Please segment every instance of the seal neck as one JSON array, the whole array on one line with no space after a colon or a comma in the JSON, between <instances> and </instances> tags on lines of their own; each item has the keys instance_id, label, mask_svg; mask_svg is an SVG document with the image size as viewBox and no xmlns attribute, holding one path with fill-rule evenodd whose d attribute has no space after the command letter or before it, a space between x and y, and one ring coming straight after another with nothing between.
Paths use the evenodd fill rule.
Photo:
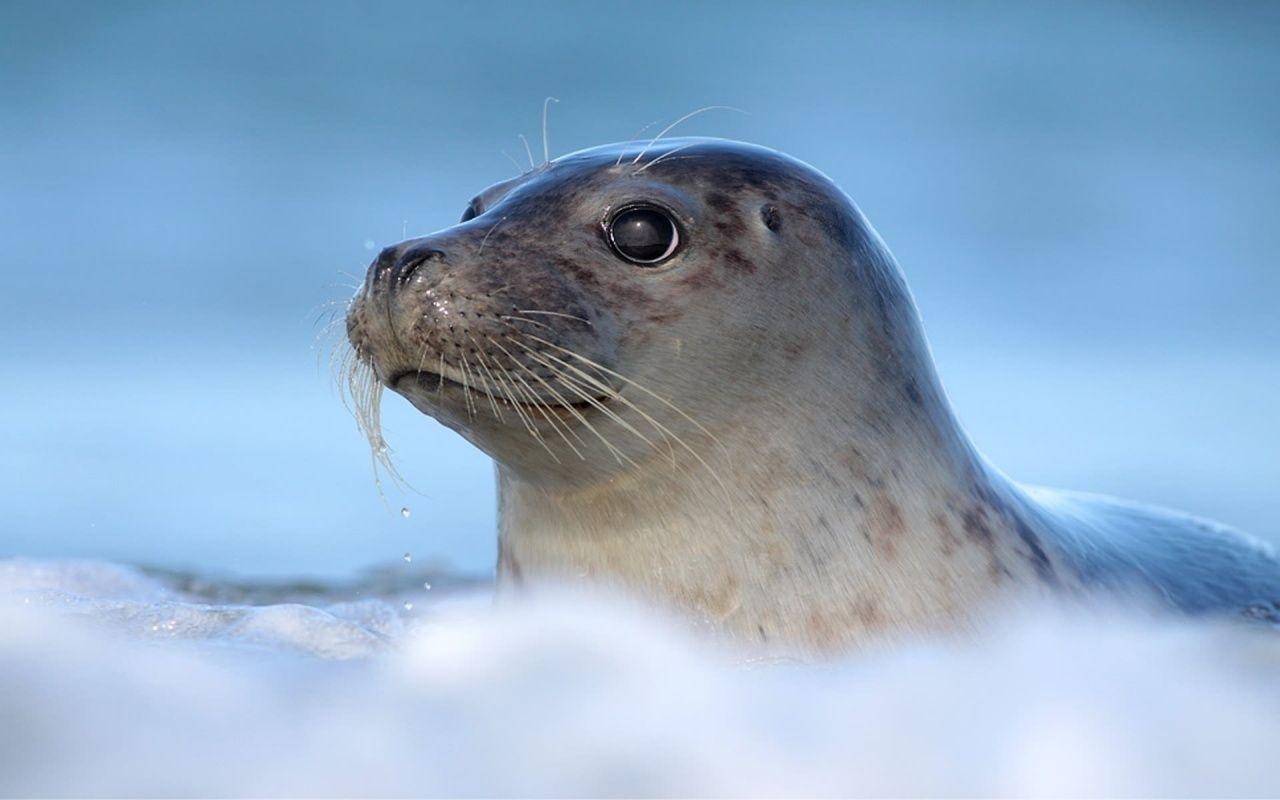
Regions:
<instances>
[{"instance_id":1,"label":"seal neck","mask_svg":"<svg viewBox=\"0 0 1280 800\"><path fill-rule=\"evenodd\" d=\"M503 590L533 581L589 579L671 605L738 640L776 650L808 652L833 650L892 629L931 629L967 618L971 609L1003 587L1043 583L1043 571L1028 554L1020 529L1028 526L1021 492L983 463L953 421L935 380L917 375L918 414L878 414L870 408L831 409L794 406L790 414L814 414L830 424L804 419L742 419L723 433L721 445L736 458L703 466L654 462L605 483L566 493L526 482L499 466L500 551L499 584ZM915 420L889 426L888 419Z\"/></svg>"}]
</instances>

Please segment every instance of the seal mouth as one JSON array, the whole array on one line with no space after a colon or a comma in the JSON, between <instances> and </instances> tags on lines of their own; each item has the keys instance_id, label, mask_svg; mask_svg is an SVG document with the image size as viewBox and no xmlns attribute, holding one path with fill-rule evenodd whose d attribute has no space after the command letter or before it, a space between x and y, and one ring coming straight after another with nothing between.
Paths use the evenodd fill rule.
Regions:
<instances>
[{"instance_id":1,"label":"seal mouth","mask_svg":"<svg viewBox=\"0 0 1280 800\"><path fill-rule=\"evenodd\" d=\"M490 393L482 387L466 384L439 373L425 370L405 370L392 375L386 384L393 390L401 393L411 385L415 385L432 393L462 393L471 392L483 399L490 399L502 405L515 406L532 411L547 410L562 415L572 416L599 411L613 399L613 395L592 395L590 400L585 399L574 401L549 399L538 397L536 402Z\"/></svg>"}]
</instances>

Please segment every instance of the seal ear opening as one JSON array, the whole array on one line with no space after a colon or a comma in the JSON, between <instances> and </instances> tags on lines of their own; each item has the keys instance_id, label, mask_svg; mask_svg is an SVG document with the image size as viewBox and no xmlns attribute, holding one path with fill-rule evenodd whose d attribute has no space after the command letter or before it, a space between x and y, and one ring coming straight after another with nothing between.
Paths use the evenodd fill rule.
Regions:
<instances>
[{"instance_id":1,"label":"seal ear opening","mask_svg":"<svg viewBox=\"0 0 1280 800\"><path fill-rule=\"evenodd\" d=\"M781 226L781 217L780 212L776 205L771 203L767 203L761 206L760 212L762 220L766 227L773 232L777 232Z\"/></svg>"}]
</instances>

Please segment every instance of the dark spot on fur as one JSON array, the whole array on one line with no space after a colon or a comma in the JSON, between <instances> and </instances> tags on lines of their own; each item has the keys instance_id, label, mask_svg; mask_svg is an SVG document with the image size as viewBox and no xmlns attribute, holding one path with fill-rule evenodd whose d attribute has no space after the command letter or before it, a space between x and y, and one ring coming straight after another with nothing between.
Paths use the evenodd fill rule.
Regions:
<instances>
[{"instance_id":1,"label":"dark spot on fur","mask_svg":"<svg viewBox=\"0 0 1280 800\"><path fill-rule=\"evenodd\" d=\"M742 220L736 215L728 215L716 220L713 224L715 229L726 239L732 242L742 238L746 235L746 227Z\"/></svg>"},{"instance_id":2,"label":"dark spot on fur","mask_svg":"<svg viewBox=\"0 0 1280 800\"><path fill-rule=\"evenodd\" d=\"M724 253L723 258L724 262L732 269L750 274L755 272L757 266L737 249L731 249Z\"/></svg>"},{"instance_id":3,"label":"dark spot on fur","mask_svg":"<svg viewBox=\"0 0 1280 800\"><path fill-rule=\"evenodd\" d=\"M734 208L734 202L730 197L721 192L712 192L706 197L706 202L709 207L719 212L731 212Z\"/></svg>"},{"instance_id":4,"label":"dark spot on fur","mask_svg":"<svg viewBox=\"0 0 1280 800\"><path fill-rule=\"evenodd\" d=\"M904 386L904 392L909 400L916 406L922 406L923 399L915 379L912 378L907 380Z\"/></svg>"},{"instance_id":5,"label":"dark spot on fur","mask_svg":"<svg viewBox=\"0 0 1280 800\"><path fill-rule=\"evenodd\" d=\"M759 635L762 641L768 641L768 636L765 631L762 624L757 626Z\"/></svg>"},{"instance_id":6,"label":"dark spot on fur","mask_svg":"<svg viewBox=\"0 0 1280 800\"><path fill-rule=\"evenodd\" d=\"M1010 507L1004 498L994 492L988 487L980 483L974 487L973 493L1003 519L1012 526L1027 549L1026 558L1032 565L1041 579L1047 583L1056 584L1058 580L1054 567L1037 535L1014 509Z\"/></svg>"},{"instance_id":7,"label":"dark spot on fur","mask_svg":"<svg viewBox=\"0 0 1280 800\"><path fill-rule=\"evenodd\" d=\"M973 506L963 512L962 522L965 532L976 541L986 544L993 541L993 534L986 520L986 510L979 506Z\"/></svg>"},{"instance_id":8,"label":"dark spot on fur","mask_svg":"<svg viewBox=\"0 0 1280 800\"><path fill-rule=\"evenodd\" d=\"M762 206L760 211L762 220L766 227L770 230L776 232L781 228L781 215L777 206L771 203Z\"/></svg>"},{"instance_id":9,"label":"dark spot on fur","mask_svg":"<svg viewBox=\"0 0 1280 800\"><path fill-rule=\"evenodd\" d=\"M952 529L949 521L942 513L933 513L931 520L941 536L942 543L941 550L944 556L950 556L954 554L958 548L960 543L955 533Z\"/></svg>"},{"instance_id":10,"label":"dark spot on fur","mask_svg":"<svg viewBox=\"0 0 1280 800\"><path fill-rule=\"evenodd\" d=\"M873 628L879 625L881 621L881 613L878 605L876 601L872 599L863 599L857 602L855 611L858 618L863 624L869 628Z\"/></svg>"},{"instance_id":11,"label":"dark spot on fur","mask_svg":"<svg viewBox=\"0 0 1280 800\"><path fill-rule=\"evenodd\" d=\"M1053 566L1035 533L1029 527L1021 518L1014 516L1013 520L1015 528L1020 538L1027 546L1030 552L1029 558L1040 578L1046 582L1052 584L1058 582Z\"/></svg>"},{"instance_id":12,"label":"dark spot on fur","mask_svg":"<svg viewBox=\"0 0 1280 800\"><path fill-rule=\"evenodd\" d=\"M883 502L884 513L887 531L892 534L897 535L905 532L905 526L900 507L892 500L885 498Z\"/></svg>"},{"instance_id":13,"label":"dark spot on fur","mask_svg":"<svg viewBox=\"0 0 1280 800\"><path fill-rule=\"evenodd\" d=\"M884 493L879 493L873 498L872 521L874 535L869 537L877 551L887 558L893 558L897 554L898 541L906 531L905 521L900 507L894 500Z\"/></svg>"},{"instance_id":14,"label":"dark spot on fur","mask_svg":"<svg viewBox=\"0 0 1280 800\"><path fill-rule=\"evenodd\" d=\"M974 505L965 510L962 514L962 527L968 536L987 551L990 564L990 574L993 581L998 581L1002 574L1009 574L998 555L998 544L987 517L987 507L980 505Z\"/></svg>"}]
</instances>

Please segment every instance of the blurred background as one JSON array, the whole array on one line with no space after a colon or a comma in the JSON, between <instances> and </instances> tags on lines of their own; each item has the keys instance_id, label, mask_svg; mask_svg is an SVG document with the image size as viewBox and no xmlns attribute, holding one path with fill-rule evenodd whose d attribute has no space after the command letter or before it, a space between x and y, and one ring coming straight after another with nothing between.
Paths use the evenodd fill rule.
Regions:
<instances>
[{"instance_id":1,"label":"blurred background","mask_svg":"<svg viewBox=\"0 0 1280 800\"><path fill-rule=\"evenodd\" d=\"M381 246L453 224L476 190L514 175L524 132L539 150L542 98L556 96L549 127L552 156L630 136L706 105L736 106L748 114L710 112L686 123L681 133L740 138L783 150L822 169L850 193L898 256L918 301L944 383L976 444L1008 474L1025 481L1122 495L1206 515L1269 538L1280 534L1280 430L1273 411L1280 388L1280 224L1280 5L1145 3L627 3L5 2L0 7L0 492L0 556L88 556L204 572L339 577L410 554L477 574L490 571L495 553L492 467L483 455L394 396L385 400L386 433L412 490L375 486L369 451L330 380L325 321Z\"/></svg>"}]
</instances>

